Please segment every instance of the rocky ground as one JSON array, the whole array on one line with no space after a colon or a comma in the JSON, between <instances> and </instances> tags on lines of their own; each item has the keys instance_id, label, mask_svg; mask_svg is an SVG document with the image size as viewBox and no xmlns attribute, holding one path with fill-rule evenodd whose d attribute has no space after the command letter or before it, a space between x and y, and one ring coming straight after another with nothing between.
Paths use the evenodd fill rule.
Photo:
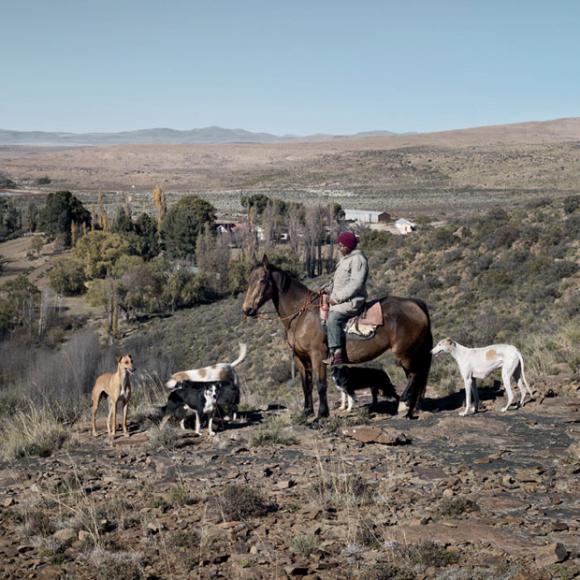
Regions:
<instances>
[{"instance_id":1,"label":"rocky ground","mask_svg":"<svg viewBox=\"0 0 580 580\"><path fill-rule=\"evenodd\" d=\"M92 439L88 423L73 426L71 443L47 458L31 458L0 466L0 559L4 578L289 578L534 578L573 578L580 575L580 401L575 383L557 395L545 385L534 403L502 415L503 395L490 386L481 390L484 410L475 417L459 418L461 395L424 401L424 410L414 422L389 414L388 404L369 413L367 397L361 396L358 409L349 415L334 414L318 429L276 406L254 410L210 439L205 430L202 437L172 429L163 432L135 415L129 438L118 437L112 446L103 435Z\"/></svg>"}]
</instances>

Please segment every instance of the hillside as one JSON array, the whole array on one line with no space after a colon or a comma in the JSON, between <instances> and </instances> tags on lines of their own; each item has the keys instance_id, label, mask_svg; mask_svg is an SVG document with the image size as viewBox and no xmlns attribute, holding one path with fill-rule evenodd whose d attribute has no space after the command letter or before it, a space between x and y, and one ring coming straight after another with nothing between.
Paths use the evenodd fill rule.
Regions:
<instances>
[{"instance_id":1,"label":"hillside","mask_svg":"<svg viewBox=\"0 0 580 580\"><path fill-rule=\"evenodd\" d=\"M0 477L0 550L8 578L32 572L40 577L114 578L197 577L260 578L283 577L397 579L575 578L580 572L580 507L576 490L580 459L578 347L579 334L580 196L558 200L535 202L509 212L497 209L472 218L451 220L440 228L425 226L406 238L366 231L360 241L371 262L370 296L390 294L421 296L429 305L435 339L451 336L468 347L506 341L518 345L524 356L527 379L537 396L523 408L500 413L505 396L493 377L479 382L483 411L474 417L458 417L464 394L456 366L448 357L435 359L418 421L405 420L386 402L373 409L365 392L352 414L337 412L338 393L329 385L333 416L316 430L300 414L303 393L297 378L291 378L290 353L279 320L246 320L240 311L241 296L123 325L124 339L114 346L100 344L87 322L67 330L66 340L48 349L8 342L0 343L2 377L9 377L0 393L2 419ZM176 427L159 432L151 405L164 402L162 383L173 370L234 360L240 341L248 344L248 358L241 364L243 420L223 430L213 439L184 434ZM131 437L108 444L103 435L105 412L99 417L99 438L89 436L88 393L95 375L112 367L114 353L132 352L138 371L130 420ZM401 392L406 378L387 354L375 363L384 365ZM398 445L371 443L379 428L385 437ZM324 280L306 280L315 288ZM261 310L273 312L271 302Z\"/></svg>"},{"instance_id":2,"label":"hillside","mask_svg":"<svg viewBox=\"0 0 580 580\"><path fill-rule=\"evenodd\" d=\"M136 199L144 199L157 184L176 196L184 192L199 192L222 210L238 210L241 193L261 192L310 204L335 200L347 206L429 213L472 211L497 203L511 204L529 199L577 192L580 179L580 119L564 119L555 121L479 128L418 135L387 135L262 144L126 145L98 147L58 148L0 147L0 165L5 175L22 188L27 188L48 176L50 190L67 189L84 193L86 201L94 201L93 194L99 191L128 192Z\"/></svg>"}]
</instances>

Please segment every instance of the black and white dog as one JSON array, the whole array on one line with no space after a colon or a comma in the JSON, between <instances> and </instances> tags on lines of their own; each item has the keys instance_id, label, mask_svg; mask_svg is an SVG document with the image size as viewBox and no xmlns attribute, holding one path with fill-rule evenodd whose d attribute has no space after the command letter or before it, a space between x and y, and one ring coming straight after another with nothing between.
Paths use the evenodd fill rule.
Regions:
<instances>
[{"instance_id":1,"label":"black and white dog","mask_svg":"<svg viewBox=\"0 0 580 580\"><path fill-rule=\"evenodd\" d=\"M170 418L174 417L180 421L181 428L185 430L185 420L190 417L192 412L195 417L195 433L200 435L201 424L201 420L205 415L208 419L208 431L210 436L215 435L212 425L217 406L219 382L204 382L182 381L176 386L178 387L169 394L167 403L162 410L162 418L159 429L163 429Z\"/></svg>"},{"instance_id":2,"label":"black and white dog","mask_svg":"<svg viewBox=\"0 0 580 580\"><path fill-rule=\"evenodd\" d=\"M236 421L237 417L238 407L240 403L240 388L237 381L223 381L218 383L217 400L217 410L216 414L223 420L231 420Z\"/></svg>"},{"instance_id":3,"label":"black and white dog","mask_svg":"<svg viewBox=\"0 0 580 580\"><path fill-rule=\"evenodd\" d=\"M389 376L384 370L374 368L362 367L336 366L332 368L332 376L337 388L341 393L341 403L340 410L346 410L351 411L354 403L356 400L355 391L365 388L370 388L372 394L373 406L376 406L378 402L378 394L380 390L385 398L389 401L398 401L399 398ZM348 408L345 406L348 398Z\"/></svg>"}]
</instances>

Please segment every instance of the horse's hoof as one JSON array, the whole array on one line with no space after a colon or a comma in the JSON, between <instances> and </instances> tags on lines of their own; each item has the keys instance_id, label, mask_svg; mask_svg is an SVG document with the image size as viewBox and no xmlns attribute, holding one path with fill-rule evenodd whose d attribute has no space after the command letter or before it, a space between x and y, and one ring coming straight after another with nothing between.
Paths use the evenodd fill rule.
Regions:
<instances>
[{"instance_id":1,"label":"horse's hoof","mask_svg":"<svg viewBox=\"0 0 580 580\"><path fill-rule=\"evenodd\" d=\"M323 426L323 418L319 417L316 417L309 425L310 429L317 430L322 428Z\"/></svg>"}]
</instances>

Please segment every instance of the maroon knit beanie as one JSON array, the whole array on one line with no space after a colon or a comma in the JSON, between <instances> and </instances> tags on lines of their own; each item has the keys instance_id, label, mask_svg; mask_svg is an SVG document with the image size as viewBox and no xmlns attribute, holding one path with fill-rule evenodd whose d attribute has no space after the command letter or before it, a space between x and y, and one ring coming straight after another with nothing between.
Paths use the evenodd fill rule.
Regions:
<instances>
[{"instance_id":1,"label":"maroon knit beanie","mask_svg":"<svg viewBox=\"0 0 580 580\"><path fill-rule=\"evenodd\" d=\"M352 231L346 231L341 233L338 237L337 242L345 246L351 250L355 249L358 243L357 237Z\"/></svg>"}]
</instances>

